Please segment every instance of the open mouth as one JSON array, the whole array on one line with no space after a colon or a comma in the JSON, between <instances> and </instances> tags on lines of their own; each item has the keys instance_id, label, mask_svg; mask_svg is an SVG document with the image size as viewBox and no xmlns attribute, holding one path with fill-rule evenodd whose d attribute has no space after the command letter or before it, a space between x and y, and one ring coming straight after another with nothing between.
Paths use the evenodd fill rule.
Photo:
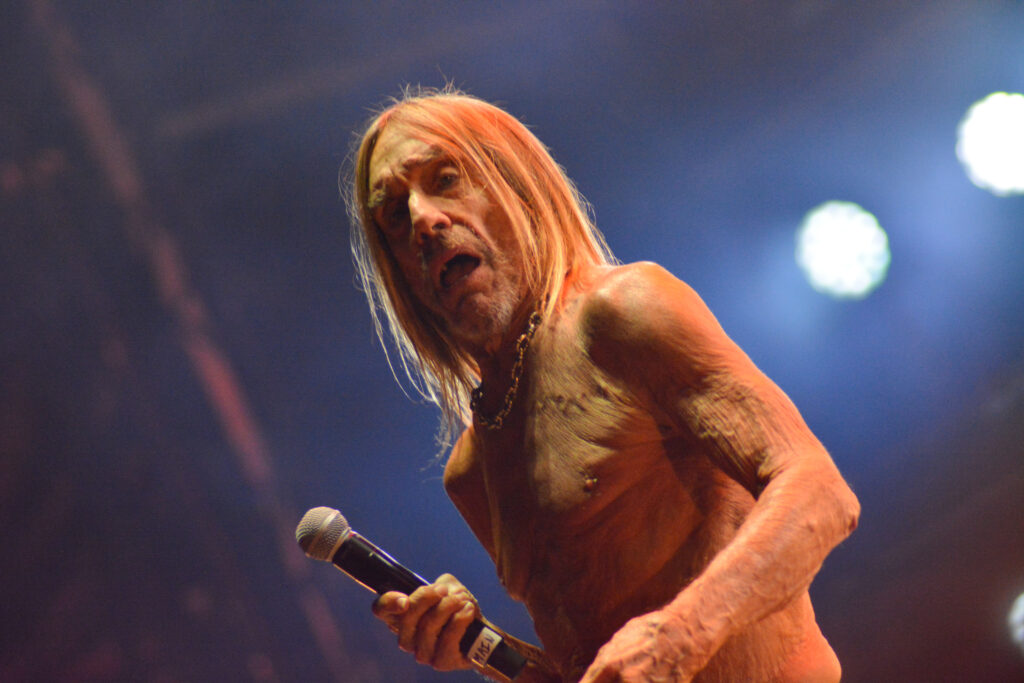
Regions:
<instances>
[{"instance_id":1,"label":"open mouth","mask_svg":"<svg viewBox=\"0 0 1024 683\"><path fill-rule=\"evenodd\" d=\"M480 265L480 258L467 253L460 253L455 255L443 265L440 275L440 284L443 289L448 289L453 285L466 277Z\"/></svg>"}]
</instances>

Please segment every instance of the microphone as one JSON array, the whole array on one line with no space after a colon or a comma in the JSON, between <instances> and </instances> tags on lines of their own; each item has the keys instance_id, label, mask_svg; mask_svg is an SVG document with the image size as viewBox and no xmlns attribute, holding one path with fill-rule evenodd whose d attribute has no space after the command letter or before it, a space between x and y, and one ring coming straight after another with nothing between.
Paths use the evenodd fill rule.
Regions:
<instances>
[{"instance_id":1,"label":"microphone","mask_svg":"<svg viewBox=\"0 0 1024 683\"><path fill-rule=\"evenodd\" d=\"M332 563L366 588L379 594L392 591L408 594L429 582L400 564L385 552L355 532L338 510L326 507L317 507L306 512L296 530L296 540L308 557ZM469 626L459 645L460 651L471 661L481 667L489 667L514 680L526 663L526 659L507 644L499 634L476 618Z\"/></svg>"}]
</instances>

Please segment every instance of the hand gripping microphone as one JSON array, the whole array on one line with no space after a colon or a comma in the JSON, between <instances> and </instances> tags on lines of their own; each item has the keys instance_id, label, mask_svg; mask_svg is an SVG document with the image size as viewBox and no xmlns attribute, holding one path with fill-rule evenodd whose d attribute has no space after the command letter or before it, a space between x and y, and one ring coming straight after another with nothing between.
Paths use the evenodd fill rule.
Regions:
<instances>
[{"instance_id":1,"label":"hand gripping microphone","mask_svg":"<svg viewBox=\"0 0 1024 683\"><path fill-rule=\"evenodd\" d=\"M408 594L428 582L400 564L385 552L355 532L338 510L326 507L318 507L310 510L304 515L296 530L296 540L309 558L331 562L363 586L379 594L392 591ZM459 649L468 659L479 666L492 668L510 679L514 679L526 664L525 658L513 649L493 630L478 619L472 622L460 642Z\"/></svg>"}]
</instances>

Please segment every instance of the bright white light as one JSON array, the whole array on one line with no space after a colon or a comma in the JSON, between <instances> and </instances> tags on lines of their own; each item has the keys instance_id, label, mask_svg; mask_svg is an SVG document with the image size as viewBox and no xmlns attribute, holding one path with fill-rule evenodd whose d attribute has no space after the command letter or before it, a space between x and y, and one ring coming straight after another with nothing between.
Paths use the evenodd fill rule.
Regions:
<instances>
[{"instance_id":1,"label":"bright white light","mask_svg":"<svg viewBox=\"0 0 1024 683\"><path fill-rule=\"evenodd\" d=\"M1007 617L1007 623L1010 629L1011 637L1014 642L1020 649L1022 654L1024 654L1024 592L1015 600Z\"/></svg>"},{"instance_id":2,"label":"bright white light","mask_svg":"<svg viewBox=\"0 0 1024 683\"><path fill-rule=\"evenodd\" d=\"M885 279L890 261L888 238L875 217L855 203L832 201L821 205L807 214L797 236L796 259L814 289L837 298L862 299Z\"/></svg>"},{"instance_id":3,"label":"bright white light","mask_svg":"<svg viewBox=\"0 0 1024 683\"><path fill-rule=\"evenodd\" d=\"M979 187L1000 196L1024 193L1024 94L997 92L972 105L959 125L956 152L970 180Z\"/></svg>"}]
</instances>

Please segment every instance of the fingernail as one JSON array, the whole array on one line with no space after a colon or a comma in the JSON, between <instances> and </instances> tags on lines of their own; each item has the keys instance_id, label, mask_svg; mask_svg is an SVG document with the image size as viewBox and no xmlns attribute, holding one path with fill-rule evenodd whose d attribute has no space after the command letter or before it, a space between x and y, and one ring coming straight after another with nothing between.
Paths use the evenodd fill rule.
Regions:
<instances>
[{"instance_id":1,"label":"fingernail","mask_svg":"<svg viewBox=\"0 0 1024 683\"><path fill-rule=\"evenodd\" d=\"M471 614L473 611L473 603L466 603L462 609L460 610L460 614Z\"/></svg>"},{"instance_id":2,"label":"fingernail","mask_svg":"<svg viewBox=\"0 0 1024 683\"><path fill-rule=\"evenodd\" d=\"M397 600L396 606L401 610L406 610L408 606L408 597L402 597Z\"/></svg>"}]
</instances>

